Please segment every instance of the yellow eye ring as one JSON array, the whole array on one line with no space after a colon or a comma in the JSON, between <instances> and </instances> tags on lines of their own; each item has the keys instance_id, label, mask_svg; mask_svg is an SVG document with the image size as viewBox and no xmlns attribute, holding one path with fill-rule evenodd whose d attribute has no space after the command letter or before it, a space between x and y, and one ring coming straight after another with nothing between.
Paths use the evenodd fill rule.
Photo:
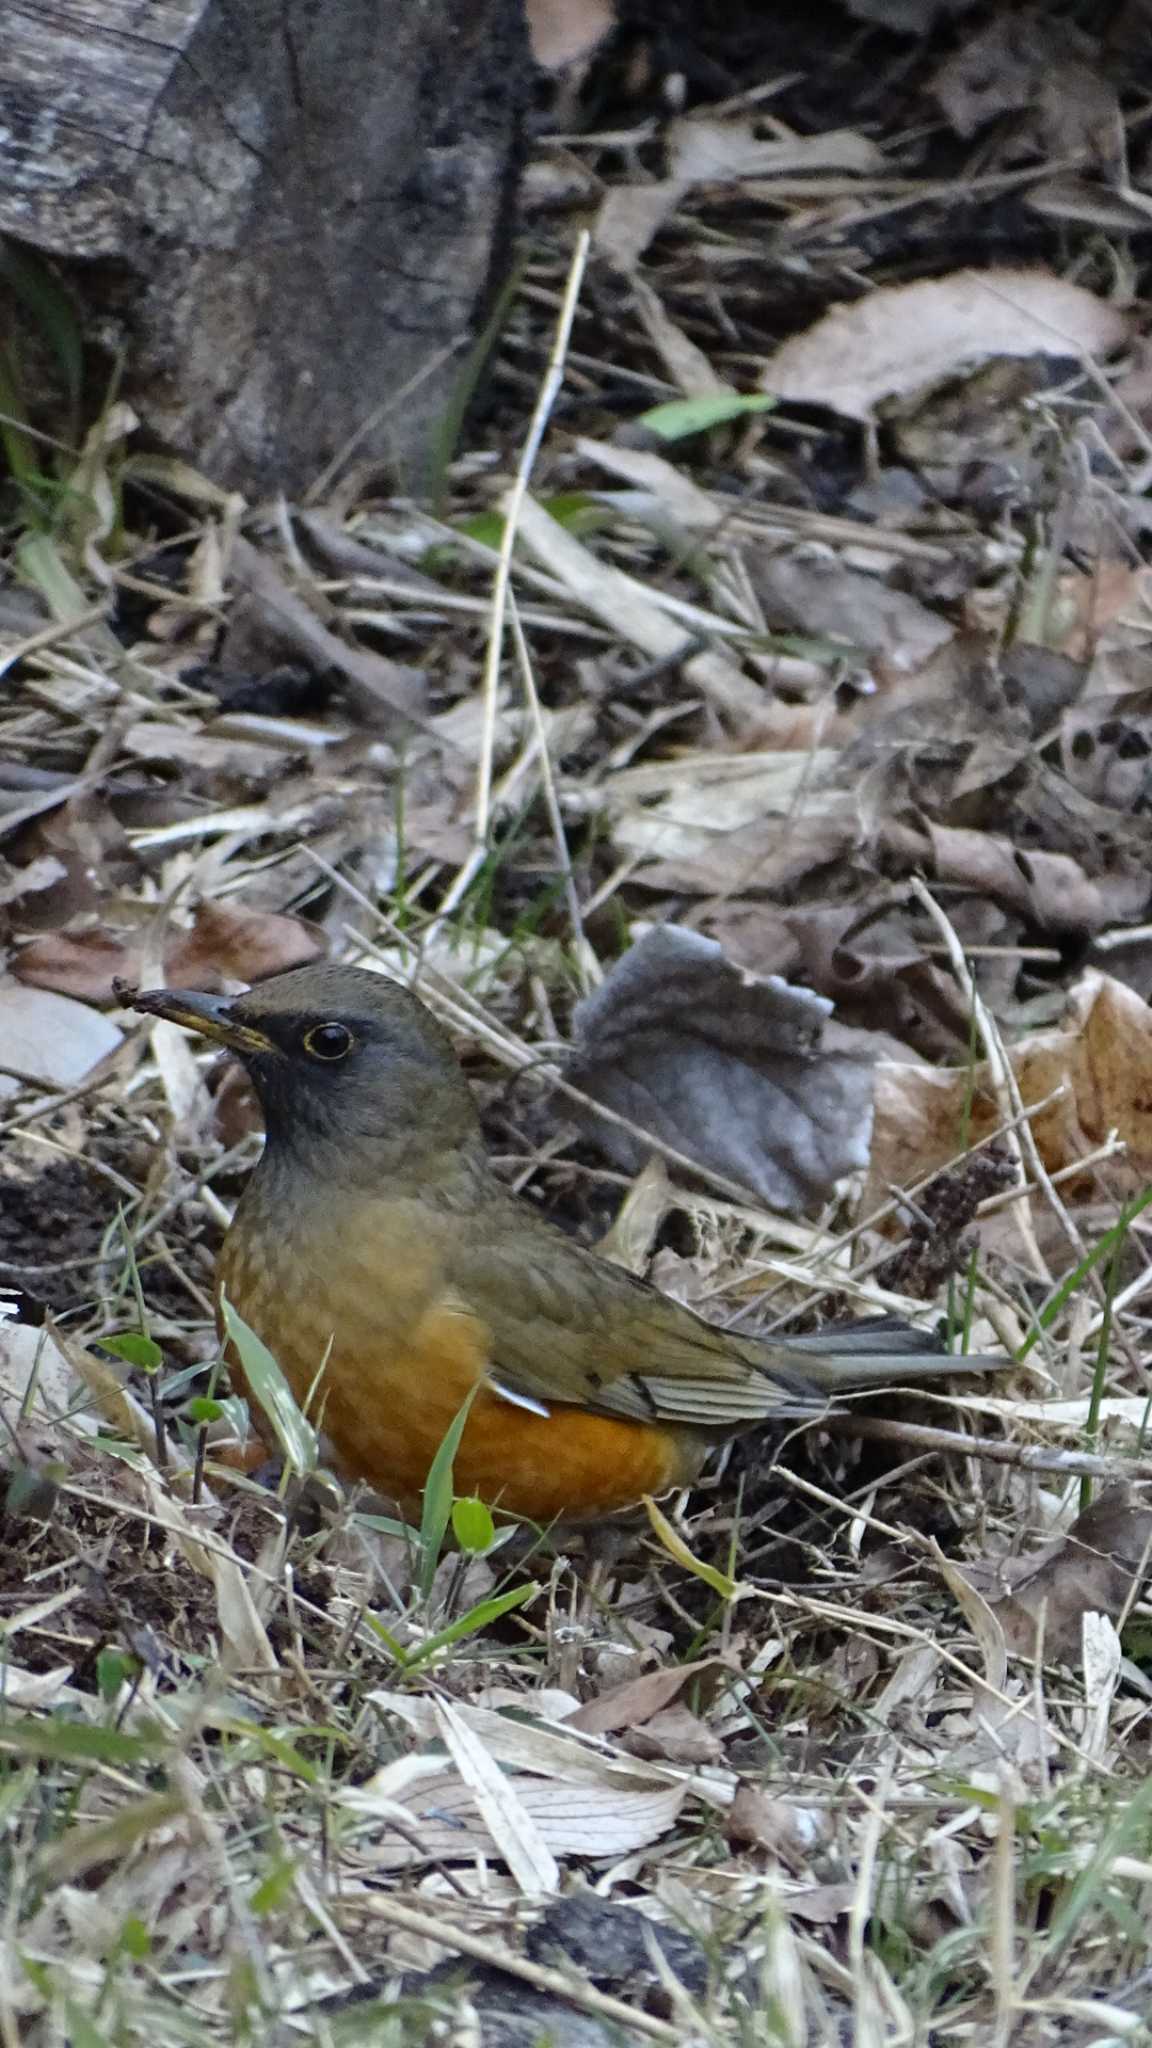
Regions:
<instances>
[{"instance_id":1,"label":"yellow eye ring","mask_svg":"<svg viewBox=\"0 0 1152 2048\"><path fill-rule=\"evenodd\" d=\"M304 1034L302 1040L303 1049L312 1057L330 1064L346 1057L353 1048L355 1041L352 1032L343 1024L332 1021L310 1027Z\"/></svg>"}]
</instances>

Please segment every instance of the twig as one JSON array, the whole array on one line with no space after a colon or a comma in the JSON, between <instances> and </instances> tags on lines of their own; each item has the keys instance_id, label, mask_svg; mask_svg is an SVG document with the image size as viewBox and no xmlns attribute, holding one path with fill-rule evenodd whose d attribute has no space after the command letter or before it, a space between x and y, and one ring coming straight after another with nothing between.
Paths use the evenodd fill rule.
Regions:
<instances>
[{"instance_id":1,"label":"twig","mask_svg":"<svg viewBox=\"0 0 1152 2048\"><path fill-rule=\"evenodd\" d=\"M1152 1459L1109 1458L1077 1450L1063 1450L993 1438L981 1437L887 1418L859 1416L840 1413L821 1417L818 1426L835 1434L897 1443L924 1450L968 1456L1033 1472L1045 1472L1102 1479L1152 1479ZM963 1369L963 1359L957 1358L958 1371Z\"/></svg>"},{"instance_id":2,"label":"twig","mask_svg":"<svg viewBox=\"0 0 1152 2048\"><path fill-rule=\"evenodd\" d=\"M586 994L594 979L599 979L597 964L586 939L577 890L548 748L548 734L536 684L530 652L514 596L508 592L508 614L525 694L536 735L540 761L541 787L552 831L557 860L562 875L577 959L577 970L582 991Z\"/></svg>"},{"instance_id":3,"label":"twig","mask_svg":"<svg viewBox=\"0 0 1152 2048\"><path fill-rule=\"evenodd\" d=\"M54 622L28 636L6 652L0 659L0 678L30 655L82 633L92 626L100 623L109 615L110 605L108 598L81 612L66 620ZM31 431L22 422L20 432L25 433Z\"/></svg>"},{"instance_id":4,"label":"twig","mask_svg":"<svg viewBox=\"0 0 1152 2048\"><path fill-rule=\"evenodd\" d=\"M655 2041L669 2044L669 2048L683 2048L683 2030L558 1969L533 1962L496 1944L490 1934L473 1934L446 1925L443 1916L422 1912L381 1893L367 1893L356 1903L369 1914L399 1929L520 1979L535 1989Z\"/></svg>"},{"instance_id":5,"label":"twig","mask_svg":"<svg viewBox=\"0 0 1152 2048\"><path fill-rule=\"evenodd\" d=\"M590 245L590 233L584 229L577 237L550 358L509 495L493 585L490 627L482 685L485 719L477 781L475 836L478 843L486 843L490 812L492 765L498 685L513 552L521 510L536 457L563 380L566 355Z\"/></svg>"},{"instance_id":6,"label":"twig","mask_svg":"<svg viewBox=\"0 0 1152 2048\"><path fill-rule=\"evenodd\" d=\"M946 947L955 977L972 1013L984 1050L991 1084L1004 1119L1017 1117L1024 1107L1016 1078L994 1022L975 984L959 936L923 881L913 876L911 891L935 924ZM1026 1121L1005 1131L1006 1142L1016 1161L1020 1191L1015 1220L1035 1274L1050 1287L1052 1278L1038 1246L1030 1213L1027 1194L1028 1166L1047 1194L1050 1187L1030 1126ZM1051 1192L1052 1205L1066 1218L1058 1196ZM1077 1256L1083 1259L1085 1250L1076 1236Z\"/></svg>"}]
</instances>

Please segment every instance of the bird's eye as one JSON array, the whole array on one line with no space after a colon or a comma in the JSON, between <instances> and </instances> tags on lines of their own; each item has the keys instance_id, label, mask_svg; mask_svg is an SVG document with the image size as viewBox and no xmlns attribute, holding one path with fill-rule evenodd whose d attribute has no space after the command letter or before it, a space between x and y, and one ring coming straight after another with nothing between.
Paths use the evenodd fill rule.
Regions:
<instances>
[{"instance_id":1,"label":"bird's eye","mask_svg":"<svg viewBox=\"0 0 1152 2048\"><path fill-rule=\"evenodd\" d=\"M302 1043L305 1051L313 1057L322 1061L331 1062L342 1060L352 1049L354 1044L353 1034L346 1026L337 1022L327 1022L309 1028L303 1035Z\"/></svg>"}]
</instances>

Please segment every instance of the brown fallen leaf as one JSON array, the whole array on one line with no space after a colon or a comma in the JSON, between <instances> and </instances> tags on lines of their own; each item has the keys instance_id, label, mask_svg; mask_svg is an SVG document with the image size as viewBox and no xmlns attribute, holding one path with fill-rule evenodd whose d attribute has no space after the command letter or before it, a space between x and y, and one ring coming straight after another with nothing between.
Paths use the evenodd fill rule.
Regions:
<instances>
[{"instance_id":1,"label":"brown fallen leaf","mask_svg":"<svg viewBox=\"0 0 1152 2048\"><path fill-rule=\"evenodd\" d=\"M858 807L847 789L825 787L839 757L830 749L802 752L778 749L729 755L697 752L624 770L605 779L597 800L611 821L612 839L619 853L636 855L644 864L639 874L646 886L728 895L748 890L776 895L820 866L847 855L861 837Z\"/></svg>"},{"instance_id":2,"label":"brown fallen leaf","mask_svg":"<svg viewBox=\"0 0 1152 2048\"><path fill-rule=\"evenodd\" d=\"M712 1656L695 1662L650 1671L610 1688L566 1718L564 1725L587 1734L609 1734L639 1727L667 1709L693 1681L709 1678L712 1690L724 1679L732 1679L736 1668L724 1657Z\"/></svg>"},{"instance_id":3,"label":"brown fallen leaf","mask_svg":"<svg viewBox=\"0 0 1152 2048\"><path fill-rule=\"evenodd\" d=\"M1152 1010L1135 992L1112 977L1089 971L1072 989L1061 1026L1031 1034L1009 1050L1024 1106L1043 1102L1062 1086L1065 1093L1030 1120L1041 1157L1049 1173L1071 1166L1116 1132L1127 1152L1109 1165L1115 1183L1142 1186L1152 1168ZM874 1069L874 1117L867 1207L882 1200L889 1188L911 1186L955 1157L963 1130L969 1144L989 1135L1002 1119L983 1062L968 1069L944 1070L879 1061ZM1074 1176L1063 1183L1064 1195L1072 1199L1095 1185L1090 1169L1080 1185Z\"/></svg>"},{"instance_id":4,"label":"brown fallen leaf","mask_svg":"<svg viewBox=\"0 0 1152 2048\"><path fill-rule=\"evenodd\" d=\"M23 944L12 956L11 969L16 978L27 986L49 990L89 1004L110 1004L115 1000L113 986L116 979L132 980L138 955L123 939L99 927L75 932L61 931L44 934Z\"/></svg>"},{"instance_id":5,"label":"brown fallen leaf","mask_svg":"<svg viewBox=\"0 0 1152 2048\"><path fill-rule=\"evenodd\" d=\"M810 908L781 910L753 899L728 898L703 907L698 918L699 928L718 941L736 965L756 973L781 975L833 1001L839 1022L872 1033L876 1057L904 1061L916 1054L952 1060L968 1045L969 1019L953 980L923 955L921 937L913 933L906 893L885 887L856 903L819 904Z\"/></svg>"},{"instance_id":6,"label":"brown fallen leaf","mask_svg":"<svg viewBox=\"0 0 1152 2048\"><path fill-rule=\"evenodd\" d=\"M1142 804L1149 786L1149 763L1152 758L1152 691L1142 689L1117 695L1094 696L1068 710L1061 723L1060 742L1064 773L1084 795L1126 816Z\"/></svg>"},{"instance_id":7,"label":"brown fallen leaf","mask_svg":"<svg viewBox=\"0 0 1152 2048\"><path fill-rule=\"evenodd\" d=\"M765 363L760 386L786 401L823 405L847 417L867 420L881 400L918 390L954 374L967 364L999 357L1043 355L1058 358L1104 355L1123 344L1132 326L1128 315L1105 300L1042 269L962 270L941 278L880 287L850 305L836 307L810 328L786 341Z\"/></svg>"},{"instance_id":8,"label":"brown fallen leaf","mask_svg":"<svg viewBox=\"0 0 1152 2048\"><path fill-rule=\"evenodd\" d=\"M710 939L673 925L653 929L618 961L598 990L575 1007L575 1048L569 1076L585 1093L680 1152L758 1194L773 1207L793 1211L825 1197L839 1178L868 1162L872 1068L862 1049L832 1051L823 1042L831 1004L807 990L742 974ZM588 1112L582 1118L598 1145L628 1172L638 1171L647 1156L644 1141Z\"/></svg>"},{"instance_id":9,"label":"brown fallen leaf","mask_svg":"<svg viewBox=\"0 0 1152 2048\"><path fill-rule=\"evenodd\" d=\"M772 1796L763 1784L743 1778L737 1785L727 1817L727 1831L730 1840L736 1844L764 1849L799 1874L811 1871L814 1850L829 1843L832 1831L827 1812L817 1807L801 1806L788 1799Z\"/></svg>"},{"instance_id":10,"label":"brown fallen leaf","mask_svg":"<svg viewBox=\"0 0 1152 2048\"><path fill-rule=\"evenodd\" d=\"M999 13L951 55L937 74L934 93L956 133L966 139L1003 113L1018 113L1015 139L1034 141L1045 158L1081 157L1110 167L1114 149L1114 130L1121 117L1115 88L1097 67L1101 54L1099 42L1066 17L1059 20L1034 7Z\"/></svg>"},{"instance_id":11,"label":"brown fallen leaf","mask_svg":"<svg viewBox=\"0 0 1152 2048\"><path fill-rule=\"evenodd\" d=\"M1065 1533L1030 1557L987 1558L961 1569L998 1618L1009 1652L1032 1659L1041 1642L1045 1659L1079 1666L1082 1658L1082 1620L1087 1613L1098 1613L1118 1622L1146 1577L1152 1558L1152 1509L1121 1483L1106 1487Z\"/></svg>"},{"instance_id":12,"label":"brown fallen leaf","mask_svg":"<svg viewBox=\"0 0 1152 2048\"><path fill-rule=\"evenodd\" d=\"M220 991L229 983L251 983L325 955L328 942L321 928L304 919L246 907L239 903L204 902L197 907L191 929L172 934L163 954L167 985ZM138 981L145 966L147 938L97 929L48 933L27 942L14 955L11 969L20 983L77 998L83 1003L102 1005L118 1002L116 983Z\"/></svg>"},{"instance_id":13,"label":"brown fallen leaf","mask_svg":"<svg viewBox=\"0 0 1152 2048\"><path fill-rule=\"evenodd\" d=\"M1010 839L986 832L923 821L913 826L890 820L882 827L882 843L889 858L907 868L918 867L935 883L972 891L1021 914L1033 930L1054 936L1070 933L1089 937L1120 916L1138 914L1147 896L1147 881L1136 877L1130 890L1123 875L1098 882L1089 878L1076 861L1065 854L1013 845Z\"/></svg>"},{"instance_id":14,"label":"brown fallen leaf","mask_svg":"<svg viewBox=\"0 0 1152 2048\"><path fill-rule=\"evenodd\" d=\"M798 547L751 551L748 558L749 573L770 625L841 641L880 670L905 675L920 669L953 638L954 627L916 598L884 582L880 577L847 567L833 548L810 543Z\"/></svg>"},{"instance_id":15,"label":"brown fallen leaf","mask_svg":"<svg viewBox=\"0 0 1152 2048\"><path fill-rule=\"evenodd\" d=\"M302 918L246 908L242 903L204 901L197 907L191 930L176 937L165 953L165 972L168 985L213 990L227 981L252 983L288 969L326 956L329 942L320 927Z\"/></svg>"},{"instance_id":16,"label":"brown fallen leaf","mask_svg":"<svg viewBox=\"0 0 1152 2048\"><path fill-rule=\"evenodd\" d=\"M621 1738L621 1746L629 1753L643 1760L659 1760L676 1765L717 1765L724 1761L724 1748L720 1737L698 1716L682 1704L674 1704L655 1715L642 1726L625 1732Z\"/></svg>"}]
</instances>

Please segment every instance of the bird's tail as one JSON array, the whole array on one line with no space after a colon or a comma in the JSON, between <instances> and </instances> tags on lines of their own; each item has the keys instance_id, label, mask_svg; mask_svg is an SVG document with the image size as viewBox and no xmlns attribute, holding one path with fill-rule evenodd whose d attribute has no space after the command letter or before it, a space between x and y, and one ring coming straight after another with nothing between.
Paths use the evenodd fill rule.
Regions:
<instances>
[{"instance_id":1,"label":"bird's tail","mask_svg":"<svg viewBox=\"0 0 1152 2048\"><path fill-rule=\"evenodd\" d=\"M793 1371L811 1387L829 1396L958 1375L1006 1370L1013 1363L1010 1358L981 1354L947 1354L926 1332L890 1318L875 1318L856 1324L842 1324L813 1335L777 1340L762 1340L765 1364L771 1369Z\"/></svg>"}]
</instances>

